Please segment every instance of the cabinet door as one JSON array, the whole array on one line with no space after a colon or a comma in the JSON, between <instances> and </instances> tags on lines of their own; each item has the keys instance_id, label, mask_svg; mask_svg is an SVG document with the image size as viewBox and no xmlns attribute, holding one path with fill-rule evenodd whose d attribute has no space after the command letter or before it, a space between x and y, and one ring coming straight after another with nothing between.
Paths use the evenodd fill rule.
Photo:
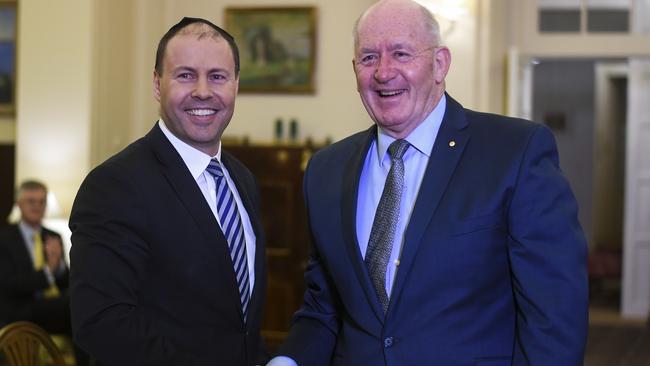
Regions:
<instances>
[{"instance_id":1,"label":"cabinet door","mask_svg":"<svg viewBox=\"0 0 650 366\"><path fill-rule=\"evenodd\" d=\"M9 145L4 145L0 145L0 176L2 177L2 181L0 185L0 227L4 226L7 222L6 220L12 209L14 202L14 190L15 168L15 147L13 144Z\"/></svg>"},{"instance_id":2,"label":"cabinet door","mask_svg":"<svg viewBox=\"0 0 650 366\"><path fill-rule=\"evenodd\" d=\"M231 153L246 165L256 177L260 187L262 220L266 238L266 251L268 267L268 276L262 333L272 353L282 342L288 333L292 315L301 306L304 289L303 273L307 262L308 244L308 231L302 191L303 169L312 153L306 147L273 145L274 146L225 146L224 149Z\"/></svg>"}]
</instances>

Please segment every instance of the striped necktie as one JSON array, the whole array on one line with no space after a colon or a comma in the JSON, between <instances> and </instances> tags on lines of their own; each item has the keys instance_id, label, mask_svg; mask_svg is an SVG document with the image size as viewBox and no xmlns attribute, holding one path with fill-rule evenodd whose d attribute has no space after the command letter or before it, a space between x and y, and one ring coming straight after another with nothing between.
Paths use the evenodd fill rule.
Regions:
<instances>
[{"instance_id":1,"label":"striped necktie","mask_svg":"<svg viewBox=\"0 0 650 366\"><path fill-rule=\"evenodd\" d=\"M206 170L215 179L216 189L217 212L220 220L223 233L227 240L236 277L239 291L243 314L243 320L246 321L247 317L247 312L250 298L249 287L249 276L245 240L243 227L233 194L229 188L222 169L221 165L218 160L212 158Z\"/></svg>"}]
</instances>

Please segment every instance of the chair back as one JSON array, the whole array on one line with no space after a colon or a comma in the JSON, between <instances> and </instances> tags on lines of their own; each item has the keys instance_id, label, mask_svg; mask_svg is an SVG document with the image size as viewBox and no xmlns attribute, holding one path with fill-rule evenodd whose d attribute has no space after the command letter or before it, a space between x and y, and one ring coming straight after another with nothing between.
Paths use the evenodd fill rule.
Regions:
<instances>
[{"instance_id":1,"label":"chair back","mask_svg":"<svg viewBox=\"0 0 650 366\"><path fill-rule=\"evenodd\" d=\"M42 364L40 355L41 349L44 349L51 358L51 365L56 366L67 366L59 350L45 330L35 324L25 321L18 321L7 325L0 330L0 352L4 353L5 358L9 366L38 366Z\"/></svg>"}]
</instances>

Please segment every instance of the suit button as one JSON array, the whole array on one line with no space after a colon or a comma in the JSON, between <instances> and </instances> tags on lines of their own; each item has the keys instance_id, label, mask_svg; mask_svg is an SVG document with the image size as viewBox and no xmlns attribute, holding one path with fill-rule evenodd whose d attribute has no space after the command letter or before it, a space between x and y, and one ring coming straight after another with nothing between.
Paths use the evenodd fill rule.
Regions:
<instances>
[{"instance_id":1,"label":"suit button","mask_svg":"<svg viewBox=\"0 0 650 366\"><path fill-rule=\"evenodd\" d=\"M390 348L393 344L393 337L386 337L384 340L384 347L386 348Z\"/></svg>"}]
</instances>

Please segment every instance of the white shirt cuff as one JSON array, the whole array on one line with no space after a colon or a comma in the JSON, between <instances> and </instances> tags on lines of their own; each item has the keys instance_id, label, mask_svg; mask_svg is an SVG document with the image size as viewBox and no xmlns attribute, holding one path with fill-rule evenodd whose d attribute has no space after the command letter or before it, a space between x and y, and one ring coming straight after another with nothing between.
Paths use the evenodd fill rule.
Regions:
<instances>
[{"instance_id":1,"label":"white shirt cuff","mask_svg":"<svg viewBox=\"0 0 650 366\"><path fill-rule=\"evenodd\" d=\"M271 360L266 366L298 366L296 362L292 359L288 357L284 356L277 356L272 359Z\"/></svg>"}]
</instances>

